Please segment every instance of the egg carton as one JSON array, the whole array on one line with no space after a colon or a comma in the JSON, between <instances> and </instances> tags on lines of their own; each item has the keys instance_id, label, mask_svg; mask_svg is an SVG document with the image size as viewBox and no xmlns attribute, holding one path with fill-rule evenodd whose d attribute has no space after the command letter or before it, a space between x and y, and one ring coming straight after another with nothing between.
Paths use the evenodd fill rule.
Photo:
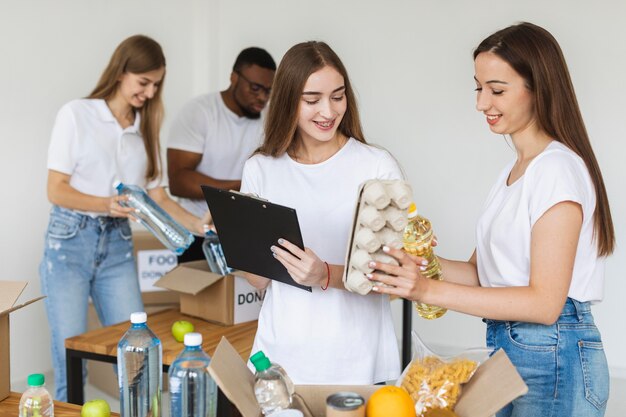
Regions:
<instances>
[{"instance_id":1,"label":"egg carton","mask_svg":"<svg viewBox=\"0 0 626 417\"><path fill-rule=\"evenodd\" d=\"M363 295L368 294L376 283L368 279L365 274L375 271L368 265L371 260L398 265L396 260L382 251L383 246L402 248L402 237L403 231L408 222L407 210L413 199L411 186L404 180L369 180L360 185L353 223L347 250L343 280L345 288L352 292Z\"/></svg>"}]
</instances>

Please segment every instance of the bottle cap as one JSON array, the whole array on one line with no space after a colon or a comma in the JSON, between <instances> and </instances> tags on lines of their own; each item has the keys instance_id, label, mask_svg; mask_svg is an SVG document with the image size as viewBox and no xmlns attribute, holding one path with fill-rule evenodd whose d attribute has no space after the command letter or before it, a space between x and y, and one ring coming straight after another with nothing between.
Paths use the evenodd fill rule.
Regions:
<instances>
[{"instance_id":1,"label":"bottle cap","mask_svg":"<svg viewBox=\"0 0 626 417\"><path fill-rule=\"evenodd\" d=\"M120 181L117 180L113 182L113 188L118 191L119 191L123 188L124 184Z\"/></svg>"},{"instance_id":2,"label":"bottle cap","mask_svg":"<svg viewBox=\"0 0 626 417\"><path fill-rule=\"evenodd\" d=\"M250 361L253 363L266 356L263 351L258 351L250 357Z\"/></svg>"},{"instance_id":3,"label":"bottle cap","mask_svg":"<svg viewBox=\"0 0 626 417\"><path fill-rule=\"evenodd\" d=\"M146 323L147 321L147 313L145 312L133 312L135 313L131 313L130 318L131 323L135 324Z\"/></svg>"},{"instance_id":4,"label":"bottle cap","mask_svg":"<svg viewBox=\"0 0 626 417\"><path fill-rule=\"evenodd\" d=\"M411 203L409 206L408 210L407 208L408 214L408 218L410 219L416 217L418 213L417 214L417 209L415 203Z\"/></svg>"},{"instance_id":5,"label":"bottle cap","mask_svg":"<svg viewBox=\"0 0 626 417\"><path fill-rule=\"evenodd\" d=\"M253 364L257 372L261 372L267 369L271 366L271 363L269 359L265 355L261 350L260 352L258 352L250 358L250 360Z\"/></svg>"},{"instance_id":6,"label":"bottle cap","mask_svg":"<svg viewBox=\"0 0 626 417\"><path fill-rule=\"evenodd\" d=\"M27 384L34 387L39 386L43 386L45 382L45 376L42 374L32 374L28 376L27 380Z\"/></svg>"},{"instance_id":7,"label":"bottle cap","mask_svg":"<svg viewBox=\"0 0 626 417\"><path fill-rule=\"evenodd\" d=\"M201 346L202 342L202 334L193 332L189 332L191 333L186 333L184 336L184 345L187 346Z\"/></svg>"}]
</instances>

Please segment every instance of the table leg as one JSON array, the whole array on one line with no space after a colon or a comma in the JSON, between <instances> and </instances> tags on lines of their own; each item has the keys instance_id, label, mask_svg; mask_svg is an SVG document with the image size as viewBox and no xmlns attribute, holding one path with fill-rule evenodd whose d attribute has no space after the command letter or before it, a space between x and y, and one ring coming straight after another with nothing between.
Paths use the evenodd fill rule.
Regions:
<instances>
[{"instance_id":1,"label":"table leg","mask_svg":"<svg viewBox=\"0 0 626 417\"><path fill-rule=\"evenodd\" d=\"M84 399L82 359L78 354L78 352L71 349L66 349L66 366L67 388L67 402L74 404L81 405L84 403Z\"/></svg>"},{"instance_id":2,"label":"table leg","mask_svg":"<svg viewBox=\"0 0 626 417\"><path fill-rule=\"evenodd\" d=\"M403 299L402 302L403 319L402 322L402 369L406 368L411 361L412 351L411 353L412 345L412 334L411 336L412 328L412 324L413 304L410 300Z\"/></svg>"}]
</instances>

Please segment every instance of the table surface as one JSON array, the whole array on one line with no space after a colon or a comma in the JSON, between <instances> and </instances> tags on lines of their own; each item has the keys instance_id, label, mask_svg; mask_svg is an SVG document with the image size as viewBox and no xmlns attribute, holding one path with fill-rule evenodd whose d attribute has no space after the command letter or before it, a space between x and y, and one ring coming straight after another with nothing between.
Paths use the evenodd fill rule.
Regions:
<instances>
[{"instance_id":1,"label":"table surface","mask_svg":"<svg viewBox=\"0 0 626 417\"><path fill-rule=\"evenodd\" d=\"M14 417L18 416L19 410L19 404L22 394L11 391L10 396L0 402L0 417ZM54 413L55 417L79 417L80 415L81 406L62 402L54 401ZM120 415L116 413L111 413L112 417Z\"/></svg>"},{"instance_id":2,"label":"table surface","mask_svg":"<svg viewBox=\"0 0 626 417\"><path fill-rule=\"evenodd\" d=\"M257 328L257 320L231 326L224 326L207 322L203 320L181 314L178 310L171 309L149 315L147 325L162 342L163 365L170 365L184 347L183 343L177 342L172 335L171 326L175 321L184 320L191 322L196 327L194 331L202 334L203 338L202 346L205 352L212 356L218 344L224 335L246 362L249 358ZM118 342L131 325L128 321L116 325L94 330L71 338L66 339L65 346L68 349L116 357Z\"/></svg>"}]
</instances>

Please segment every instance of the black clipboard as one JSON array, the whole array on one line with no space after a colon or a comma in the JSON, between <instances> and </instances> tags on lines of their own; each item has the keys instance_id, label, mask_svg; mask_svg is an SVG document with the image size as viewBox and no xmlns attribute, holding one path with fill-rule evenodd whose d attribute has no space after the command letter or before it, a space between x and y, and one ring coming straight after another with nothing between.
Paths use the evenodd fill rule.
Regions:
<instances>
[{"instance_id":1,"label":"black clipboard","mask_svg":"<svg viewBox=\"0 0 626 417\"><path fill-rule=\"evenodd\" d=\"M248 272L288 284L312 292L311 287L302 285L294 281L285 268L272 254L270 248L273 244L279 246L278 239L283 238L304 250L304 246L295 209L275 204L265 200L234 191L225 190L203 185L201 187L213 219L228 266L235 269Z\"/></svg>"}]
</instances>

